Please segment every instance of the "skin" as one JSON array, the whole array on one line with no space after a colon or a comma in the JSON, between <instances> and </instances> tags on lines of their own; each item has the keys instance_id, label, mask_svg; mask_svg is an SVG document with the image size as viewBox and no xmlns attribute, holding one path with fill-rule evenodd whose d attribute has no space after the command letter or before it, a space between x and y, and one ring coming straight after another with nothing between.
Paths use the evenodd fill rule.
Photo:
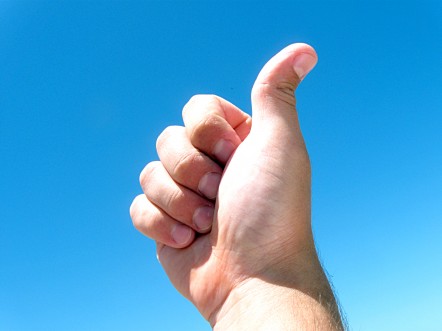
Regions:
<instances>
[{"instance_id":1,"label":"skin","mask_svg":"<svg viewBox=\"0 0 442 331\"><path fill-rule=\"evenodd\" d=\"M217 96L203 95L193 97L183 109L184 127L176 126L165 129L156 142L160 161L149 163L141 173L140 180L144 193L135 198L130 211L134 225L139 231L156 241L158 258L171 281L178 291L193 303L215 330L343 330L338 308L329 283L319 262L314 243L311 226L311 197L310 164L298 120L294 93L298 85L317 62L316 52L307 44L292 44L274 56L261 70L252 89L252 118L227 101Z\"/></svg>"}]
</instances>

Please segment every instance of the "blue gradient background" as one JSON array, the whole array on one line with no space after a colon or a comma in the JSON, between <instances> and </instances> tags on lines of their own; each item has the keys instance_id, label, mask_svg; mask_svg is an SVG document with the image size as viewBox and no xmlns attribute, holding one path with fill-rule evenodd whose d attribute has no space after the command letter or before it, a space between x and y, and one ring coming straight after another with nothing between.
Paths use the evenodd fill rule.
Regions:
<instances>
[{"instance_id":1,"label":"blue gradient background","mask_svg":"<svg viewBox=\"0 0 442 331\"><path fill-rule=\"evenodd\" d=\"M166 125L181 124L181 108L194 93L216 93L250 112L250 87L263 64L283 46L300 41L312 44L319 54L319 64L298 90L299 115L313 166L313 223L319 252L339 297L352 330L442 330L442 258L442 6L440 1L330 2L239 2L214 1L198 2L82 2L0 1L0 331L50 330L207 330L211 329L194 308L172 288L155 257L154 243L140 235L132 226L128 211L132 198L139 193L138 174L146 163L156 158L155 139Z\"/></svg>"}]
</instances>

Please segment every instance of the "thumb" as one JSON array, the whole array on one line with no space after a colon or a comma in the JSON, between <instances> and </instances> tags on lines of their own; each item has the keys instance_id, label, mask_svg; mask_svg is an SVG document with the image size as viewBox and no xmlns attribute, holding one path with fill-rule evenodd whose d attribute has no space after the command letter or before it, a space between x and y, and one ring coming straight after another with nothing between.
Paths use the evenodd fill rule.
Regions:
<instances>
[{"instance_id":1,"label":"thumb","mask_svg":"<svg viewBox=\"0 0 442 331\"><path fill-rule=\"evenodd\" d=\"M284 129L283 126L293 129L299 128L296 110L296 101L294 93L297 87L302 80L313 68L317 62L317 56L315 50L309 45L300 43L296 43L287 47L282 50L267 62L259 74L254 84L252 91L252 104L253 120L252 131L271 131Z\"/></svg>"}]
</instances>

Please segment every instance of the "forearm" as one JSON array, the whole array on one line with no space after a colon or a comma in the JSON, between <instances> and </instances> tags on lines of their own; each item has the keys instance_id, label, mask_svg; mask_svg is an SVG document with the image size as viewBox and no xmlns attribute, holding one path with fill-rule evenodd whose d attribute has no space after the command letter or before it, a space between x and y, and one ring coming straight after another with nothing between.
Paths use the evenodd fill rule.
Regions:
<instances>
[{"instance_id":1,"label":"forearm","mask_svg":"<svg viewBox=\"0 0 442 331\"><path fill-rule=\"evenodd\" d=\"M256 278L250 279L239 286L231 293L222 307L217 313L211 316L210 322L214 331L235 330L255 330L259 331L270 330L344 330L336 301L327 279L321 268L316 270L310 275L315 281L306 283L293 284L292 286L273 284L264 279Z\"/></svg>"}]
</instances>

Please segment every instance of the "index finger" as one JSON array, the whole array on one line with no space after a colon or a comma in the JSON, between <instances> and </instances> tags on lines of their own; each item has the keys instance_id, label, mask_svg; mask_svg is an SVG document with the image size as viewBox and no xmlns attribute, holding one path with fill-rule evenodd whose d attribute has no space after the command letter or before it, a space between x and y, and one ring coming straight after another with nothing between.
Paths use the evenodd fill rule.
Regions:
<instances>
[{"instance_id":1,"label":"index finger","mask_svg":"<svg viewBox=\"0 0 442 331\"><path fill-rule=\"evenodd\" d=\"M251 127L251 117L247 114L226 100L214 95L198 95L191 98L185 106L183 110L183 119L189 139L193 146L222 164L225 165L233 152L248 135Z\"/></svg>"}]
</instances>

